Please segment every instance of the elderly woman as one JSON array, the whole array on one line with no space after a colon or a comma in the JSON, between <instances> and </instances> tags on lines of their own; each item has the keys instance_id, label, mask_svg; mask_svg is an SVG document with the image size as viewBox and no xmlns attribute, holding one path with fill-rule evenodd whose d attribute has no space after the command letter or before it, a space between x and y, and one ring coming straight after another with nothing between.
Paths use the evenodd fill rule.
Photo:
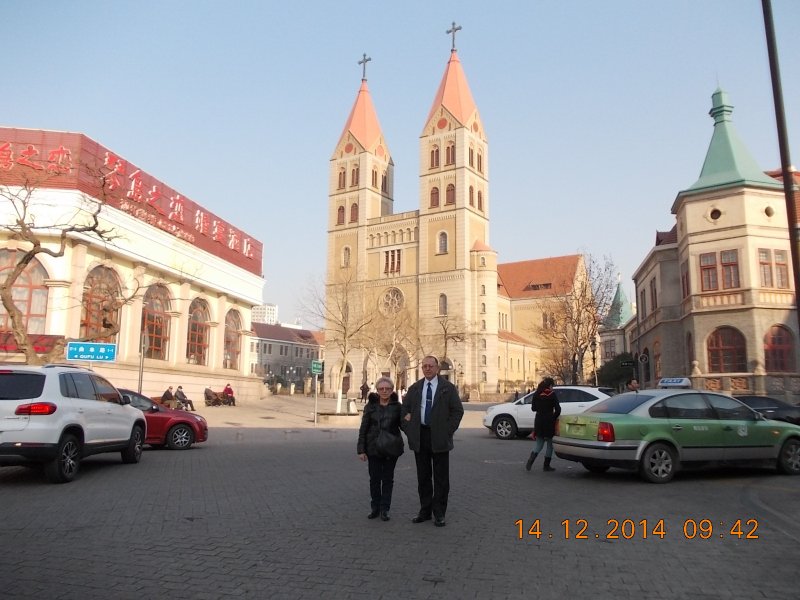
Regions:
<instances>
[{"instance_id":1,"label":"elderly woman","mask_svg":"<svg viewBox=\"0 0 800 600\"><path fill-rule=\"evenodd\" d=\"M367 461L370 480L371 508L368 518L373 519L380 516L383 521L388 521L394 480L394 472L397 460L404 450L403 440L400 431L401 407L392 381L386 377L382 377L375 383L377 392L369 394L367 404L364 410L358 436L357 453L360 460Z\"/></svg>"}]
</instances>

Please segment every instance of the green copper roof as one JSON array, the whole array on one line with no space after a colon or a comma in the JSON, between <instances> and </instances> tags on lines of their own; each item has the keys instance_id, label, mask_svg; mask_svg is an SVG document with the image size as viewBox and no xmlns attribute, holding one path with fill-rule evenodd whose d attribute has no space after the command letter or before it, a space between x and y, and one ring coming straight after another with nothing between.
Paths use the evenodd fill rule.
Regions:
<instances>
[{"instance_id":1,"label":"green copper roof","mask_svg":"<svg viewBox=\"0 0 800 600\"><path fill-rule=\"evenodd\" d=\"M607 315L603 321L603 325L607 328L612 329L616 329L621 327L631 319L633 315L630 304L623 290L621 283L618 283L615 295L613 299Z\"/></svg>"},{"instance_id":2,"label":"green copper roof","mask_svg":"<svg viewBox=\"0 0 800 600\"><path fill-rule=\"evenodd\" d=\"M730 105L727 93L718 88L712 96L712 107L709 113L714 120L714 131L699 179L689 188L682 193L736 185L750 185L782 188L781 183L765 174L752 157L737 133L731 121L732 105Z\"/></svg>"}]
</instances>

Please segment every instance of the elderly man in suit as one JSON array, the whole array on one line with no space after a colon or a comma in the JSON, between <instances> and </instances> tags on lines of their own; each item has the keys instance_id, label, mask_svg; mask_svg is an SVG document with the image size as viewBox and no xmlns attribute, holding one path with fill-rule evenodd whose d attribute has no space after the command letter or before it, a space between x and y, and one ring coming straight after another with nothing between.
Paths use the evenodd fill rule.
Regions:
<instances>
[{"instance_id":1,"label":"elderly man in suit","mask_svg":"<svg viewBox=\"0 0 800 600\"><path fill-rule=\"evenodd\" d=\"M453 448L453 435L458 428L464 412L458 392L454 385L438 375L439 365L436 357L426 356L422 362L423 378L410 386L404 399L402 427L407 436L409 447L415 452L420 510L412 520L413 524L433 519L437 527L444 527L449 491L449 453Z\"/></svg>"}]
</instances>

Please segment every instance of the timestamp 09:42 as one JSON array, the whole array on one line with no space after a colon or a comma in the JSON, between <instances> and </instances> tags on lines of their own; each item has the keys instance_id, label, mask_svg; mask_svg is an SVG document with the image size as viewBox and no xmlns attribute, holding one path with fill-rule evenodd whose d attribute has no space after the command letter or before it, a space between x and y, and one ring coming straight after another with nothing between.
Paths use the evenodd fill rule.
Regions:
<instances>
[{"instance_id":1,"label":"timestamp 09:42","mask_svg":"<svg viewBox=\"0 0 800 600\"><path fill-rule=\"evenodd\" d=\"M608 519L600 529L593 528L589 520L581 518L562 520L557 527L546 527L541 519L537 518L529 521L519 519L515 521L518 539L529 537L537 539L568 539L585 540L592 539L615 540L647 539L651 538L664 539L669 536L675 535L684 539L693 539L730 538L752 540L759 539L758 531L759 523L757 519L737 519L728 522L702 518L688 518L676 524L674 528L668 525L665 519L650 520L646 519Z\"/></svg>"}]
</instances>

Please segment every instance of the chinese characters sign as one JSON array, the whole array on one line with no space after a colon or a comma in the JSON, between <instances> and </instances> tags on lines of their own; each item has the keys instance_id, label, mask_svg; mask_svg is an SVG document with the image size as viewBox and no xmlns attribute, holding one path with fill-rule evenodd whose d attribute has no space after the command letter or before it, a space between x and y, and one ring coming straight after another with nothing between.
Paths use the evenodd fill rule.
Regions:
<instances>
[{"instance_id":1,"label":"chinese characters sign","mask_svg":"<svg viewBox=\"0 0 800 600\"><path fill-rule=\"evenodd\" d=\"M83 135L76 133L0 128L0 183L11 185L36 178L37 186L45 188L74 188L100 199L106 203L195 246L261 276L262 244L248 235L162 183L137 167Z\"/></svg>"}]
</instances>

